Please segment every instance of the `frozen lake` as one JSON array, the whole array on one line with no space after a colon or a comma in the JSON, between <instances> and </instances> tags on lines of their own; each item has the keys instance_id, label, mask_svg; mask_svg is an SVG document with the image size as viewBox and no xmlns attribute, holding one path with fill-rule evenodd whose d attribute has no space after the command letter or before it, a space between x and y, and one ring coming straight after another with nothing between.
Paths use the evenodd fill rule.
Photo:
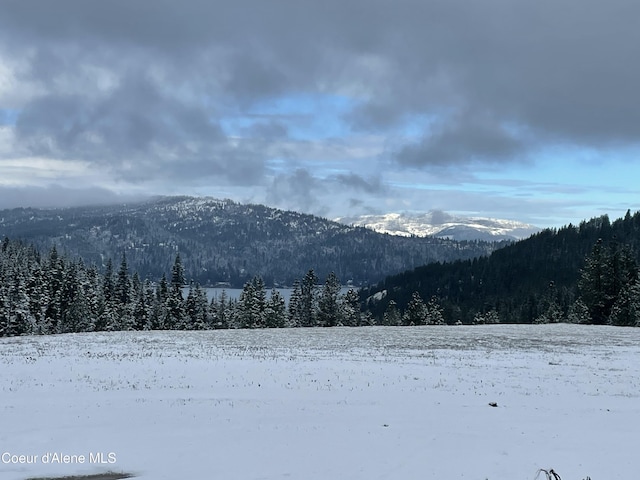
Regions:
<instances>
[{"instance_id":1,"label":"frozen lake","mask_svg":"<svg viewBox=\"0 0 640 480\"><path fill-rule=\"evenodd\" d=\"M345 479L352 480L390 479L411 480L434 479L533 480L539 468L553 468L566 480L630 480L640 472L637 444L640 415L640 329L562 325L533 326L389 327L188 332L100 333L0 339L0 480L23 480L29 477L124 471L149 480ZM51 463L51 458L71 460L67 463Z\"/></svg>"}]
</instances>

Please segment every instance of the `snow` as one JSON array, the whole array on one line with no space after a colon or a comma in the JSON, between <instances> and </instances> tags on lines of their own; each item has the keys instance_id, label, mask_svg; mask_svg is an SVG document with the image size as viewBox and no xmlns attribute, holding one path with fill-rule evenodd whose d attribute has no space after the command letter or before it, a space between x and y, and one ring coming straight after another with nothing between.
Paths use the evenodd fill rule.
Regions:
<instances>
[{"instance_id":1,"label":"snow","mask_svg":"<svg viewBox=\"0 0 640 480\"><path fill-rule=\"evenodd\" d=\"M502 240L506 239L517 240L527 238L541 229L532 225L510 220L481 217L470 217L456 216L438 211L431 211L423 214L411 213L392 213L377 215L366 215L336 218L335 221L345 224L367 227L377 232L400 236L416 236L420 237L431 236L461 240L480 239L487 240L491 239Z\"/></svg>"},{"instance_id":2,"label":"snow","mask_svg":"<svg viewBox=\"0 0 640 480\"><path fill-rule=\"evenodd\" d=\"M0 339L0 480L22 480L30 477L89 474L109 471L128 472L147 480L278 479L326 480L419 479L534 479L539 468L552 468L566 480L609 480L637 478L640 462L636 453L640 413L640 329L562 325L514 326L497 325L465 327L388 327L177 332L116 332ZM42 463L45 453L72 456L73 463ZM19 455L36 457L35 464L16 463Z\"/></svg>"}]
</instances>

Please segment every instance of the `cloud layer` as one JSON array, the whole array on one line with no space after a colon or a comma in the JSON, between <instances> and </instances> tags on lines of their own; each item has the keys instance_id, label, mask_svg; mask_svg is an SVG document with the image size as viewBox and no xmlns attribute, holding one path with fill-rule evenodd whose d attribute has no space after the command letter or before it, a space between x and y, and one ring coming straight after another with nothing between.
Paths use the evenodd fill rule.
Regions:
<instances>
[{"instance_id":1,"label":"cloud layer","mask_svg":"<svg viewBox=\"0 0 640 480\"><path fill-rule=\"evenodd\" d=\"M635 54L640 41L640 3L629 0L510 1L362 0L273 0L240 0L232 2L143 0L106 2L9 0L0 4L0 131L10 142L0 149L0 173L10 160L29 158L81 163L102 178L102 188L188 191L194 187L210 193L240 189L286 207L318 212L335 211L332 201L370 209L374 205L399 203L389 177L435 175L455 177L459 171L535 163L540 153L557 146L599 150L637 147L640 136L640 69Z\"/></svg>"}]
</instances>

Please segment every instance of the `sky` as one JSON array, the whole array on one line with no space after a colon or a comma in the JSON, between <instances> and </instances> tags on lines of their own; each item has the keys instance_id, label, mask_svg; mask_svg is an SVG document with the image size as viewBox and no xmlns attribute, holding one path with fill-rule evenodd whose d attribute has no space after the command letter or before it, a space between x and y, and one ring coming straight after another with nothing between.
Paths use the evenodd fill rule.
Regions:
<instances>
[{"instance_id":1,"label":"sky","mask_svg":"<svg viewBox=\"0 0 640 480\"><path fill-rule=\"evenodd\" d=\"M604 214L617 218L640 209L640 65L638 61L640 2L633 0L483 0L233 0L152 0L93 2L82 0L5 0L0 3L0 208L128 202L154 195L207 195L332 217L437 210L463 215L513 219L544 227L565 225Z\"/></svg>"}]
</instances>

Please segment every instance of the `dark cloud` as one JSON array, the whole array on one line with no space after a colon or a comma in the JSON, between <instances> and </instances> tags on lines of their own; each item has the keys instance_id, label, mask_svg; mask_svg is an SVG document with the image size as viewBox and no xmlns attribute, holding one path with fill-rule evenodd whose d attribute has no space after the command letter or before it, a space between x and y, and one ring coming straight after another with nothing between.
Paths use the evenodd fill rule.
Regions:
<instances>
[{"instance_id":1,"label":"dark cloud","mask_svg":"<svg viewBox=\"0 0 640 480\"><path fill-rule=\"evenodd\" d=\"M373 193L377 194L387 191L387 187L382 183L380 177L374 178L366 179L361 176L354 173L347 174L339 174L334 177L338 184L348 188L352 191L360 191L371 194Z\"/></svg>"},{"instance_id":2,"label":"dark cloud","mask_svg":"<svg viewBox=\"0 0 640 480\"><path fill-rule=\"evenodd\" d=\"M309 173L306 169L299 168L290 174L281 174L275 177L268 189L267 194L267 203L286 209L301 211L319 213L318 209L317 196L318 192L322 189L320 181Z\"/></svg>"},{"instance_id":3,"label":"dark cloud","mask_svg":"<svg viewBox=\"0 0 640 480\"><path fill-rule=\"evenodd\" d=\"M398 161L402 164L412 166L426 166L430 165L447 166L479 161L492 162L511 160L517 155L523 153L527 147L526 141L518 138L506 125L501 125L495 117L487 115L473 117L470 113L453 119L441 126L434 127L433 132L426 135L420 143L403 147L397 154Z\"/></svg>"},{"instance_id":4,"label":"dark cloud","mask_svg":"<svg viewBox=\"0 0 640 480\"><path fill-rule=\"evenodd\" d=\"M451 221L453 217L445 211L439 210L432 210L428 213L430 213L430 223L434 225L441 225Z\"/></svg>"},{"instance_id":5,"label":"dark cloud","mask_svg":"<svg viewBox=\"0 0 640 480\"><path fill-rule=\"evenodd\" d=\"M594 148L631 147L640 144L640 68L635 55L640 41L640 4L634 0L507 1L373 0L239 0L232 2L148 0L114 0L109 2L9 0L0 3L0 106L12 109L0 122L15 127L15 144L29 155L90 162L123 182L165 181L192 184L249 185L267 188L271 199L317 210L321 192L346 187L367 196L384 195L384 181L371 177L331 172L355 170L355 162L336 167L346 150L314 150L314 165L322 164L328 154L332 170L310 174L301 151L306 147L294 138L292 111L276 112L241 131L241 135L228 136L220 126L225 117L250 118L253 106L287 96L348 98L331 135L362 139L370 134L390 138L390 147L370 156L370 164L386 154L389 167L426 168L528 161L547 144ZM281 162L275 180L265 165L276 157ZM415 136L416 121L423 131Z\"/></svg>"},{"instance_id":6,"label":"dark cloud","mask_svg":"<svg viewBox=\"0 0 640 480\"><path fill-rule=\"evenodd\" d=\"M45 187L28 186L22 187L14 187L0 186L0 209L23 207L46 208L55 208L79 205L99 205L137 202L146 199L145 195L118 194L110 190L98 187L84 188L69 188L58 185L52 185Z\"/></svg>"},{"instance_id":7,"label":"dark cloud","mask_svg":"<svg viewBox=\"0 0 640 480\"><path fill-rule=\"evenodd\" d=\"M640 34L635 21L640 13L640 5L630 0L564 2L562 8L549 0L537 2L491 0L484 2L445 2L405 0L393 2L355 0L318 2L285 0L265 2L247 0L223 3L192 0L183 2L153 1L93 3L71 0L44 3L23 0L2 2L4 39L39 48L45 45L75 45L77 63L104 48L131 57L142 51L150 58L167 62L172 68L183 65L200 66L205 74L218 71L214 65L223 67L221 77L212 81L222 87L225 95L243 100L290 91L291 87L313 92L323 88L364 85L365 97L351 117L354 124L371 128L399 120L409 114L431 112L463 103L466 111L481 112L489 107L501 121L520 122L541 133L553 134L570 142L616 139L637 139L640 109L634 93L640 79L640 69L634 60Z\"/></svg>"}]
</instances>

